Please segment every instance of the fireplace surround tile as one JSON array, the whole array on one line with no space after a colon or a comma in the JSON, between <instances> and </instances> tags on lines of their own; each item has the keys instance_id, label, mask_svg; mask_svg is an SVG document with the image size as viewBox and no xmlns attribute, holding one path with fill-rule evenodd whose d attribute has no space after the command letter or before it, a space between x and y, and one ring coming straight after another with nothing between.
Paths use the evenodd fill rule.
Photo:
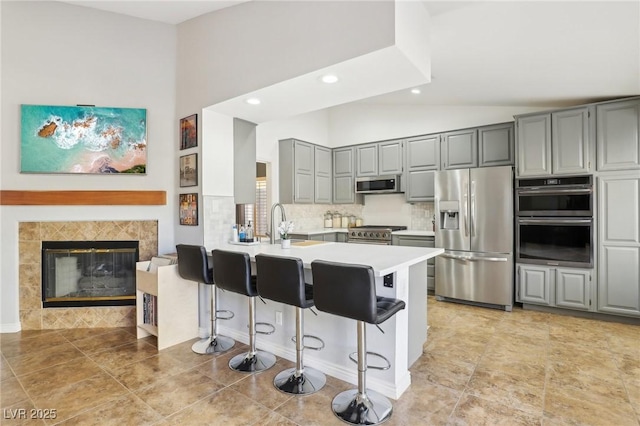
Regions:
<instances>
[{"instance_id":1,"label":"fireplace surround tile","mask_svg":"<svg viewBox=\"0 0 640 426\"><path fill-rule=\"evenodd\" d=\"M27 330L89 328L134 327L136 322L135 306L129 306L66 308L54 308L42 309L42 299L40 278L41 272L41 249L42 241L82 241L105 240L139 240L139 260L148 260L158 253L158 224L156 220L147 220L143 221L95 221L73 222L19 222L19 295L21 328Z\"/></svg>"}]
</instances>

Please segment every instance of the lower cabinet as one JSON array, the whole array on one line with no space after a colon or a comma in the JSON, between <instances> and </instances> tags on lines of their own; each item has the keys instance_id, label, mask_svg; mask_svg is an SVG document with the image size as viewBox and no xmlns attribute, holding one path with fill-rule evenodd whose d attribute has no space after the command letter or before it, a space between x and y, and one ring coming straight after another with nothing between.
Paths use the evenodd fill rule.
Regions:
<instances>
[{"instance_id":1,"label":"lower cabinet","mask_svg":"<svg viewBox=\"0 0 640 426\"><path fill-rule=\"evenodd\" d=\"M592 278L593 270L576 268L560 268L532 265L517 264L517 302L581 310L591 310L591 305Z\"/></svg>"},{"instance_id":2,"label":"lower cabinet","mask_svg":"<svg viewBox=\"0 0 640 426\"><path fill-rule=\"evenodd\" d=\"M330 233L310 234L290 234L291 239L302 240L322 241L333 242L337 242L337 232L328 232Z\"/></svg>"},{"instance_id":3,"label":"lower cabinet","mask_svg":"<svg viewBox=\"0 0 640 426\"><path fill-rule=\"evenodd\" d=\"M392 235L392 245L435 248L435 236L401 235ZM435 291L435 258L432 258L427 261L427 287L429 291Z\"/></svg>"}]
</instances>

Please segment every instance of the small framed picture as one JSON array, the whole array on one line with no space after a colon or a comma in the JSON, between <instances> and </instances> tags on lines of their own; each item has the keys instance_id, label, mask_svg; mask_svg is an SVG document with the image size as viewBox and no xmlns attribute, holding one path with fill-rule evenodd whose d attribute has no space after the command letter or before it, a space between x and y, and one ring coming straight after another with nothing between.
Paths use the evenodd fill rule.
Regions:
<instances>
[{"instance_id":1,"label":"small framed picture","mask_svg":"<svg viewBox=\"0 0 640 426\"><path fill-rule=\"evenodd\" d=\"M198 226L198 193L191 193L189 194L179 194L179 215L180 225Z\"/></svg>"},{"instance_id":2,"label":"small framed picture","mask_svg":"<svg viewBox=\"0 0 640 426\"><path fill-rule=\"evenodd\" d=\"M198 186L197 160L197 152L192 154L186 155L180 157L180 187Z\"/></svg>"},{"instance_id":3,"label":"small framed picture","mask_svg":"<svg viewBox=\"0 0 640 426\"><path fill-rule=\"evenodd\" d=\"M190 148L197 147L197 114L194 114L187 117L180 119L180 149L182 150Z\"/></svg>"}]
</instances>

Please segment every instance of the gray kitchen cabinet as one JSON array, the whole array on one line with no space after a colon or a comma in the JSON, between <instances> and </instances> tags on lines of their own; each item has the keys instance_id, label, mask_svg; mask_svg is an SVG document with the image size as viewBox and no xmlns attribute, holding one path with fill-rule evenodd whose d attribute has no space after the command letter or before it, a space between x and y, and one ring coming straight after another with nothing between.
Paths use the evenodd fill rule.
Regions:
<instances>
[{"instance_id":1,"label":"gray kitchen cabinet","mask_svg":"<svg viewBox=\"0 0 640 426\"><path fill-rule=\"evenodd\" d=\"M589 310L591 303L591 270L587 270L574 268L557 268L555 271L556 297L555 305L559 307L583 310Z\"/></svg>"},{"instance_id":2,"label":"gray kitchen cabinet","mask_svg":"<svg viewBox=\"0 0 640 426\"><path fill-rule=\"evenodd\" d=\"M376 143L370 144L360 145L356 147L356 176L360 177L369 176L378 176L378 144Z\"/></svg>"},{"instance_id":3,"label":"gray kitchen cabinet","mask_svg":"<svg viewBox=\"0 0 640 426\"><path fill-rule=\"evenodd\" d=\"M407 139L405 142L405 164L404 185L406 201L411 202L433 201L434 197L434 184L435 170L439 169L440 159L440 146L441 134L431 134Z\"/></svg>"},{"instance_id":4,"label":"gray kitchen cabinet","mask_svg":"<svg viewBox=\"0 0 640 426\"><path fill-rule=\"evenodd\" d=\"M478 150L477 137L478 131L475 129L467 129L443 133L441 141L441 169L444 170L466 168L473 168L478 166Z\"/></svg>"},{"instance_id":5,"label":"gray kitchen cabinet","mask_svg":"<svg viewBox=\"0 0 640 426\"><path fill-rule=\"evenodd\" d=\"M547 175L551 173L551 114L542 114L533 116L519 117L516 120L517 136L517 155L518 161L516 171L517 176L523 177L532 176Z\"/></svg>"},{"instance_id":6,"label":"gray kitchen cabinet","mask_svg":"<svg viewBox=\"0 0 640 426\"><path fill-rule=\"evenodd\" d=\"M315 176L314 145L310 143L294 139L286 139L280 141L279 148L279 180L280 202L285 204L302 203L314 203L314 198Z\"/></svg>"},{"instance_id":7,"label":"gray kitchen cabinet","mask_svg":"<svg viewBox=\"0 0 640 426\"><path fill-rule=\"evenodd\" d=\"M518 265L517 281L518 285L517 292L517 301L524 303L531 303L548 306L552 304L551 295L551 269L547 267L534 266L530 265Z\"/></svg>"},{"instance_id":8,"label":"gray kitchen cabinet","mask_svg":"<svg viewBox=\"0 0 640 426\"><path fill-rule=\"evenodd\" d=\"M422 247L435 248L435 237L433 236L396 235L392 235L392 245ZM435 258L432 258L427 261L427 289L431 291L435 291Z\"/></svg>"},{"instance_id":9,"label":"gray kitchen cabinet","mask_svg":"<svg viewBox=\"0 0 640 426\"><path fill-rule=\"evenodd\" d=\"M517 133L516 146L518 160L516 173L518 177L558 175L587 173L591 172L590 147L590 116L588 107L582 107L553 112L517 117L516 122Z\"/></svg>"},{"instance_id":10,"label":"gray kitchen cabinet","mask_svg":"<svg viewBox=\"0 0 640 426\"><path fill-rule=\"evenodd\" d=\"M414 202L433 201L435 194L434 179L435 181L435 170L425 169L415 169L409 170L405 173L405 197L407 202Z\"/></svg>"},{"instance_id":11,"label":"gray kitchen cabinet","mask_svg":"<svg viewBox=\"0 0 640 426\"><path fill-rule=\"evenodd\" d=\"M296 233L290 234L290 238L296 240L307 240L318 241L337 242L336 232L329 232L327 233L316 233L312 234L304 233Z\"/></svg>"},{"instance_id":12,"label":"gray kitchen cabinet","mask_svg":"<svg viewBox=\"0 0 640 426\"><path fill-rule=\"evenodd\" d=\"M340 242L345 243L347 242L348 236L347 232L337 232L336 235L336 242Z\"/></svg>"},{"instance_id":13,"label":"gray kitchen cabinet","mask_svg":"<svg viewBox=\"0 0 640 426\"><path fill-rule=\"evenodd\" d=\"M484 167L497 166L514 165L515 157L515 146L514 123L512 122L486 126L478 128L478 167Z\"/></svg>"},{"instance_id":14,"label":"gray kitchen cabinet","mask_svg":"<svg viewBox=\"0 0 640 426\"><path fill-rule=\"evenodd\" d=\"M355 193L355 147L333 148L333 204L353 204L362 202L362 195Z\"/></svg>"},{"instance_id":15,"label":"gray kitchen cabinet","mask_svg":"<svg viewBox=\"0 0 640 426\"><path fill-rule=\"evenodd\" d=\"M403 173L403 140L394 140L392 141L379 142L378 147L378 175L398 175Z\"/></svg>"},{"instance_id":16,"label":"gray kitchen cabinet","mask_svg":"<svg viewBox=\"0 0 640 426\"><path fill-rule=\"evenodd\" d=\"M591 282L593 269L568 268L523 264L517 264L517 295L516 300L523 303L578 310L591 310L592 287Z\"/></svg>"},{"instance_id":17,"label":"gray kitchen cabinet","mask_svg":"<svg viewBox=\"0 0 640 426\"><path fill-rule=\"evenodd\" d=\"M332 204L332 189L333 183L332 168L332 152L329 148L318 146L314 146L315 189L314 194L314 202L317 203Z\"/></svg>"},{"instance_id":18,"label":"gray kitchen cabinet","mask_svg":"<svg viewBox=\"0 0 640 426\"><path fill-rule=\"evenodd\" d=\"M428 135L417 137L407 139L405 143L406 151L406 170L436 170L439 168L440 158L440 144L441 134L431 134L433 135Z\"/></svg>"},{"instance_id":19,"label":"gray kitchen cabinet","mask_svg":"<svg viewBox=\"0 0 640 426\"><path fill-rule=\"evenodd\" d=\"M598 312L640 317L640 177L637 171L627 171L625 172L607 172L598 176L598 215L599 219L598 258Z\"/></svg>"},{"instance_id":20,"label":"gray kitchen cabinet","mask_svg":"<svg viewBox=\"0 0 640 426\"><path fill-rule=\"evenodd\" d=\"M640 169L640 99L598 104L596 110L597 133L596 138L597 160L597 170L602 171L621 170Z\"/></svg>"},{"instance_id":21,"label":"gray kitchen cabinet","mask_svg":"<svg viewBox=\"0 0 640 426\"><path fill-rule=\"evenodd\" d=\"M589 173L591 168L590 159L589 112L587 107L555 112L551 114L552 121L551 125L552 129L552 174L574 174Z\"/></svg>"}]
</instances>

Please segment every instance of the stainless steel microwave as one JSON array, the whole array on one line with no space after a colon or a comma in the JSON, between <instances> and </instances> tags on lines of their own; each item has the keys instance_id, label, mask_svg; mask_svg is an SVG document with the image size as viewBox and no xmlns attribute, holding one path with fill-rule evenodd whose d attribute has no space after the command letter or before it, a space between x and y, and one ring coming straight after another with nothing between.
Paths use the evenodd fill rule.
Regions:
<instances>
[{"instance_id":1,"label":"stainless steel microwave","mask_svg":"<svg viewBox=\"0 0 640 426\"><path fill-rule=\"evenodd\" d=\"M358 193L370 194L379 193L397 193L401 192L400 175L390 175L388 176L362 177L356 178L355 185L355 192Z\"/></svg>"}]
</instances>

